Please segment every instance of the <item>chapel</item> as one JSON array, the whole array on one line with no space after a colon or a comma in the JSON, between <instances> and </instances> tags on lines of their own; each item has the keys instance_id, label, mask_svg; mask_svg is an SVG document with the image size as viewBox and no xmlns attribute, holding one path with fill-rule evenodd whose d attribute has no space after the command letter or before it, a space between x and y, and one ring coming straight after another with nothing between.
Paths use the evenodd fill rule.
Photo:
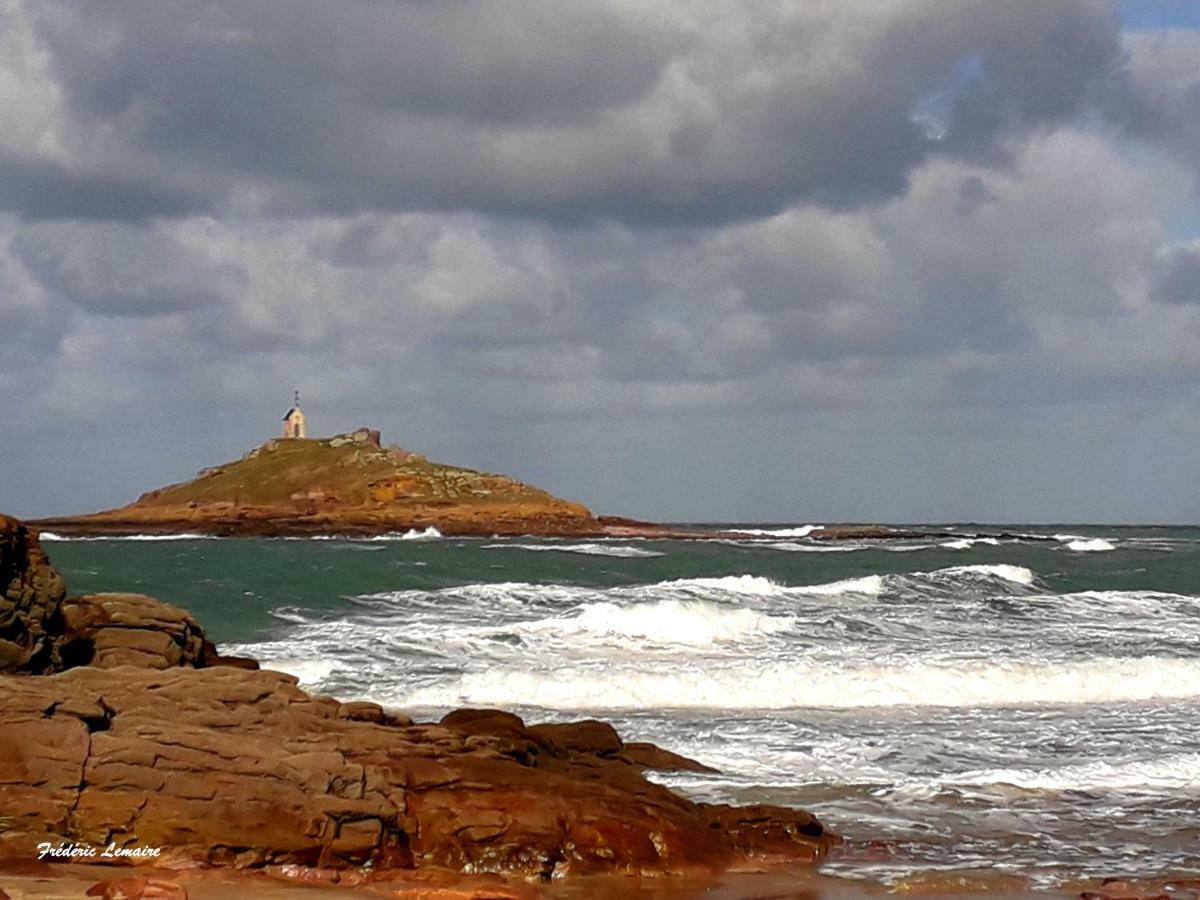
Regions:
<instances>
[{"instance_id":1,"label":"chapel","mask_svg":"<svg viewBox=\"0 0 1200 900\"><path fill-rule=\"evenodd\" d=\"M283 438L306 438L306 430L305 416L300 407L298 390L294 394L293 405L283 417Z\"/></svg>"}]
</instances>

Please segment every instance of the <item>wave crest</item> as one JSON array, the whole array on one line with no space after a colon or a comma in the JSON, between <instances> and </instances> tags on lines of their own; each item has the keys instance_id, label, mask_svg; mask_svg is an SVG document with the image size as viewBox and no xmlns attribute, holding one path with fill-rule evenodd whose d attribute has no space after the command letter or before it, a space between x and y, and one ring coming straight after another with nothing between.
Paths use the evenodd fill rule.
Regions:
<instances>
[{"instance_id":1,"label":"wave crest","mask_svg":"<svg viewBox=\"0 0 1200 900\"><path fill-rule=\"evenodd\" d=\"M619 670L596 667L537 672L515 670L468 673L452 682L386 698L401 705L438 707L464 705L532 705L565 710L656 709L686 708L751 710L755 709L899 707L1032 707L1050 705L1147 701L1200 696L1200 662L1178 659L1144 658L1132 660L1102 659L1070 664L968 664L849 667L777 664Z\"/></svg>"},{"instance_id":2,"label":"wave crest","mask_svg":"<svg viewBox=\"0 0 1200 900\"><path fill-rule=\"evenodd\" d=\"M586 543L570 544L534 544L496 543L483 545L481 549L489 550L498 549L512 549L533 552L560 552L620 558L652 558L665 556L662 552L617 544Z\"/></svg>"}]
</instances>

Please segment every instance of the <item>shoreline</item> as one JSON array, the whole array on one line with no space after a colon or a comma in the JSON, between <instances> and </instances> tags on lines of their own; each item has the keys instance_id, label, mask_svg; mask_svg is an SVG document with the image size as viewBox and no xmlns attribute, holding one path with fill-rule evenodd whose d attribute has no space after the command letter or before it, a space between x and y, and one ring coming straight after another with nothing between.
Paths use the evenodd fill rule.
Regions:
<instances>
[{"instance_id":1,"label":"shoreline","mask_svg":"<svg viewBox=\"0 0 1200 900\"><path fill-rule=\"evenodd\" d=\"M360 539L421 532L432 527L444 538L612 539L726 541L770 540L771 534L755 535L728 528L651 523L620 517L601 516L590 522L571 527L538 528L536 522L513 523L502 521L471 523L425 518L381 522L349 519L338 522L305 518L188 519L150 520L110 517L102 513L75 517L54 517L24 520L30 528L68 538L118 538L145 535L166 537L193 534L209 538L271 538L275 537ZM848 524L816 527L803 538L814 541L958 539L982 536L974 533L942 530L921 530L869 524ZM991 537L1034 540L1033 536L1002 533Z\"/></svg>"}]
</instances>

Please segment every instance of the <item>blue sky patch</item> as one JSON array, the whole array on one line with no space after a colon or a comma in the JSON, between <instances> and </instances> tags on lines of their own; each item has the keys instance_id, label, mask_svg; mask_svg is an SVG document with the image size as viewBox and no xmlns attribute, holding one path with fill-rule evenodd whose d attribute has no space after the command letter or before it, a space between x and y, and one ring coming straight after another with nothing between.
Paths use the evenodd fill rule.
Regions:
<instances>
[{"instance_id":1,"label":"blue sky patch","mask_svg":"<svg viewBox=\"0 0 1200 900\"><path fill-rule=\"evenodd\" d=\"M1200 29L1200 0L1122 0L1117 7L1119 17L1126 28L1132 30L1154 30L1175 28Z\"/></svg>"}]
</instances>

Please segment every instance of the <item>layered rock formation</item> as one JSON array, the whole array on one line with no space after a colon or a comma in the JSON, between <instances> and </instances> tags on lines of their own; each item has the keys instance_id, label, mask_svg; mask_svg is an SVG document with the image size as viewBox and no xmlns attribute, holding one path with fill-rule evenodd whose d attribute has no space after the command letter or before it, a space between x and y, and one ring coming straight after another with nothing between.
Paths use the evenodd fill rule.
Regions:
<instances>
[{"instance_id":1,"label":"layered rock formation","mask_svg":"<svg viewBox=\"0 0 1200 900\"><path fill-rule=\"evenodd\" d=\"M435 527L445 534L600 534L603 528L586 508L511 478L432 462L410 451L381 445L378 432L364 429L326 439L273 439L235 462L202 470L194 480L148 492L129 506L83 516L42 520L39 527L75 534L198 532L218 534L371 534Z\"/></svg>"},{"instance_id":2,"label":"layered rock formation","mask_svg":"<svg viewBox=\"0 0 1200 900\"><path fill-rule=\"evenodd\" d=\"M288 675L223 668L161 672L132 669L105 671L83 666L52 678L29 677L0 679L0 805L8 822L0 852L31 854L38 843L58 838L97 847L161 847L172 856L242 867L286 864L340 868L371 864L373 869L441 867L470 872L491 871L541 877L600 872L663 873L819 857L831 840L811 814L757 806L743 809L693 804L646 780L612 733L594 744L594 729L583 729L576 740L547 739L520 723L414 724L367 704L345 704L304 693Z\"/></svg>"},{"instance_id":3,"label":"layered rock formation","mask_svg":"<svg viewBox=\"0 0 1200 900\"><path fill-rule=\"evenodd\" d=\"M500 710L458 710L435 724L419 724L367 702L345 703L305 693L290 675L223 665L190 615L149 598L132 595L99 595L71 600L28 531L0 517L0 534L7 535L0 570L8 584L0 610L14 670L51 674L0 676L0 859L35 856L39 846L93 848L93 855L71 857L76 862L144 862L264 868L300 876L314 869L352 874L358 882L433 870L501 873L537 878L593 873L663 874L819 859L838 839L804 811L762 806L741 808L693 803L644 778L644 767L696 769L701 765L647 744L625 744L609 724L593 722L531 726ZM160 848L150 857L131 855L140 848Z\"/></svg>"},{"instance_id":4,"label":"layered rock formation","mask_svg":"<svg viewBox=\"0 0 1200 900\"><path fill-rule=\"evenodd\" d=\"M33 532L15 519L0 515L0 655L0 673L52 671L62 666L57 653L62 631L61 605L66 593L65 584L58 572L51 567Z\"/></svg>"}]
</instances>

